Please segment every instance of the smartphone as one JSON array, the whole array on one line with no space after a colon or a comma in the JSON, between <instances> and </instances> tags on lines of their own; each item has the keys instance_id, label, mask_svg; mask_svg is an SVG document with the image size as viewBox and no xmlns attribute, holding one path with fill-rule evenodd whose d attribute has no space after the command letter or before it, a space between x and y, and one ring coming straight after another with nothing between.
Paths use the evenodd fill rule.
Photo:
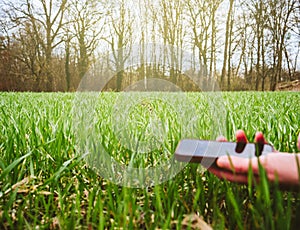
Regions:
<instances>
[{"instance_id":1,"label":"smartphone","mask_svg":"<svg viewBox=\"0 0 300 230\"><path fill-rule=\"evenodd\" d=\"M269 153L274 151L274 149L271 145L267 144L252 143L232 142L222 142L205 140L183 139L179 143L175 151L175 159L179 161L186 162L191 162L200 163L204 161L202 160L215 161L219 157L224 155L235 156L246 158L251 158L256 156L265 155Z\"/></svg>"}]
</instances>

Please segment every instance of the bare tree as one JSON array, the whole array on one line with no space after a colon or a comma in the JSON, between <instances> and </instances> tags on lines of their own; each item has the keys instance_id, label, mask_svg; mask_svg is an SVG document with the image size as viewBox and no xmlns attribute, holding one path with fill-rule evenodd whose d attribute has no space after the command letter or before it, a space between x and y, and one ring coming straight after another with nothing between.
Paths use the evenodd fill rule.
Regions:
<instances>
[{"instance_id":1,"label":"bare tree","mask_svg":"<svg viewBox=\"0 0 300 230\"><path fill-rule=\"evenodd\" d=\"M230 0L229 8L228 10L226 23L226 27L225 42L223 56L223 64L221 76L221 84L224 85L225 78L226 74L226 68L228 61L229 51L229 47L231 38L231 34L230 30L231 30L232 17L232 13L234 5L234 0Z\"/></svg>"},{"instance_id":2,"label":"bare tree","mask_svg":"<svg viewBox=\"0 0 300 230\"><path fill-rule=\"evenodd\" d=\"M72 29L68 32L72 33L74 38L76 38L75 48L78 47L78 49L76 49L76 53L78 53L78 66L80 80L84 76L88 69L91 59L91 57L98 46L100 40L103 33L103 28L104 8L99 1L95 0L89 0L79 1L73 0L71 3L69 12L70 22Z\"/></svg>"},{"instance_id":3,"label":"bare tree","mask_svg":"<svg viewBox=\"0 0 300 230\"><path fill-rule=\"evenodd\" d=\"M38 41L40 48L39 52L43 52L45 59L45 64L44 68L46 79L44 79L46 84L46 90L48 91L55 90L56 87L55 78L52 73L51 65L52 61L53 50L59 46L63 41L61 35L61 31L64 24L64 21L63 21L66 9L67 0L49 0L51 1L41 0L34 1L32 0L26 0L26 3L8 3L9 8L6 12L9 16L11 20L17 28L23 27L24 28L28 27L28 26L32 28L32 36L35 36L36 41Z\"/></svg>"},{"instance_id":4,"label":"bare tree","mask_svg":"<svg viewBox=\"0 0 300 230\"><path fill-rule=\"evenodd\" d=\"M208 68L208 46L209 28L211 23L209 15L209 11L208 9L209 5L208 1L198 0L192 0L185 2L188 10L188 24L191 28L192 32L192 41L194 45L198 50L198 57L199 63L201 67L200 77L207 76ZM198 80L201 81L201 79Z\"/></svg>"},{"instance_id":5,"label":"bare tree","mask_svg":"<svg viewBox=\"0 0 300 230\"><path fill-rule=\"evenodd\" d=\"M268 20L269 30L271 34L273 43L273 72L271 76L271 81L270 90L275 90L277 82L281 80L283 60L285 46L287 39L287 35L290 29L289 24L294 12L299 6L299 2L296 0L268 0L269 9L268 13L269 17Z\"/></svg>"},{"instance_id":6,"label":"bare tree","mask_svg":"<svg viewBox=\"0 0 300 230\"><path fill-rule=\"evenodd\" d=\"M191 41L193 46L197 48L198 57L198 61L201 66L199 77L199 83L203 82L203 78L212 79L214 74L216 71L216 53L217 31L217 26L216 15L219 8L223 0L211 0L207 1L203 0L186 0L187 16L187 22L191 32Z\"/></svg>"},{"instance_id":7,"label":"bare tree","mask_svg":"<svg viewBox=\"0 0 300 230\"><path fill-rule=\"evenodd\" d=\"M134 20L131 15L131 13L125 3L125 0L122 0L118 2L111 2L107 3L109 8L108 21L108 30L109 36L103 40L107 41L111 49L114 59L113 67L114 65L114 71L117 71L116 84L116 90L119 91L122 89L122 81L124 73L124 67L125 63L129 56L129 53L124 53L125 48L131 49L133 42L133 26Z\"/></svg>"},{"instance_id":8,"label":"bare tree","mask_svg":"<svg viewBox=\"0 0 300 230\"><path fill-rule=\"evenodd\" d=\"M254 20L253 19L252 29L254 33L253 41L255 45L256 49L256 64L255 68L256 72L255 77L255 90L258 90L260 81L262 81L262 89L264 89L265 77L266 79L265 73L266 75L265 66L266 66L265 59L265 52L266 46L264 37L266 36L266 27L267 15L266 17L267 4L263 1L265 0L260 0L256 1L252 1L248 3L248 8L251 13L251 15Z\"/></svg>"},{"instance_id":9,"label":"bare tree","mask_svg":"<svg viewBox=\"0 0 300 230\"><path fill-rule=\"evenodd\" d=\"M211 80L213 78L215 73L216 73L216 49L217 31L216 14L223 0L213 0L210 2L209 9L211 10L209 10L211 25L211 34L210 38L211 42L210 49L210 61L209 76Z\"/></svg>"},{"instance_id":10,"label":"bare tree","mask_svg":"<svg viewBox=\"0 0 300 230\"><path fill-rule=\"evenodd\" d=\"M288 42L285 42L284 53L288 69L289 75L289 79L287 80L294 80L297 68L297 64L299 56L300 50L300 41L299 43L300 37L300 3L299 1L295 3L295 8L292 14L291 19L288 26L289 26L290 31L288 33L290 34L286 37ZM292 42L293 40L297 41L299 42Z\"/></svg>"},{"instance_id":11,"label":"bare tree","mask_svg":"<svg viewBox=\"0 0 300 230\"><path fill-rule=\"evenodd\" d=\"M24 28L20 28L18 35L14 36L18 42L19 46L19 51L16 56L16 59L23 63L27 68L28 72L23 72L22 81L24 81L24 78L33 78L36 83L35 88L39 89L43 89L42 83L39 78L41 76L45 73L45 68L47 68L46 63L47 59L45 59L45 56L38 38L36 35L38 33L41 37L41 29L36 26L35 30L30 22L26 24L25 23Z\"/></svg>"},{"instance_id":12,"label":"bare tree","mask_svg":"<svg viewBox=\"0 0 300 230\"><path fill-rule=\"evenodd\" d=\"M174 83L177 83L179 72L183 67L180 50L185 50L193 53L191 60L191 73L195 74L196 62L200 64L199 83L203 85L207 80L212 79L215 73L220 71L223 88L227 83L228 89L233 89L235 79L245 83L248 88L260 90L270 89L274 90L279 81L295 79L299 61L300 46L298 42L300 34L300 4L299 0L231 0L226 2L222 0L159 0L155 1L145 0L138 1L140 7L133 8L134 1L129 2L125 0L112 1L92 0L77 1L73 0L25 0L21 2L14 2L6 0L5 4L1 4L0 34L1 70L1 80L11 82L4 87L13 86L17 81L23 82L24 86L13 87L14 90L23 89L47 91L71 89L77 86L74 82L79 82L89 68L93 66L100 42L106 53L110 50L112 55L103 62L103 71L117 72L115 85L116 90L122 91L124 70L127 65L130 52L135 39L140 43L140 63L166 63L161 65L140 66L137 71L134 67L131 77L135 75L146 80L147 75L152 74L161 77L168 75ZM155 43L173 46L173 49L166 49L165 54L160 57L156 54ZM153 52L150 60L144 60L146 52L146 45L149 41L153 43ZM217 53L223 53L222 62L219 69L217 63ZM227 17L219 16L224 6L228 6ZM126 75L126 83L137 80ZM165 68L168 62L170 69ZM110 69L104 67L108 63ZM221 29L226 25L226 30ZM242 71L244 76L239 76ZM0 83L1 88L5 83ZM103 52L100 56L105 56ZM160 58L164 60L154 60Z\"/></svg>"},{"instance_id":13,"label":"bare tree","mask_svg":"<svg viewBox=\"0 0 300 230\"><path fill-rule=\"evenodd\" d=\"M170 76L173 82L176 83L176 71L183 69L180 62L180 51L183 47L183 37L185 32L184 29L184 8L183 1L181 0L172 1L168 0L160 0L159 4L160 10L157 15L158 19L159 31L163 39L164 45L169 45L172 47L168 52L170 60L171 69Z\"/></svg>"},{"instance_id":14,"label":"bare tree","mask_svg":"<svg viewBox=\"0 0 300 230\"><path fill-rule=\"evenodd\" d=\"M12 89L16 90L15 86L13 86L12 77L13 73L12 75L14 65L15 51L14 47L15 45L12 41L12 40L8 34L8 24L4 17L0 19L0 73L1 71L0 78L0 90L7 90Z\"/></svg>"}]
</instances>

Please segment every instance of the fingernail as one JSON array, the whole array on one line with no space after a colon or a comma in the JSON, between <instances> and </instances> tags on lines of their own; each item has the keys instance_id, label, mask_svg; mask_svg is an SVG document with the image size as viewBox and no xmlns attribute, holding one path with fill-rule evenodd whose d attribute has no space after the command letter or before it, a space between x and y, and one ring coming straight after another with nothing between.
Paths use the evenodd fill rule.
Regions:
<instances>
[{"instance_id":1,"label":"fingernail","mask_svg":"<svg viewBox=\"0 0 300 230\"><path fill-rule=\"evenodd\" d=\"M259 143L266 144L266 142L264 136L262 132L257 132L255 136L255 142Z\"/></svg>"},{"instance_id":2,"label":"fingernail","mask_svg":"<svg viewBox=\"0 0 300 230\"><path fill-rule=\"evenodd\" d=\"M241 142L245 143L249 142L247 140L247 138L244 131L243 130L239 130L237 131L236 132L236 136L237 142Z\"/></svg>"},{"instance_id":3,"label":"fingernail","mask_svg":"<svg viewBox=\"0 0 300 230\"><path fill-rule=\"evenodd\" d=\"M216 140L220 142L225 142L228 140L223 136L219 136L219 138L218 136Z\"/></svg>"}]
</instances>

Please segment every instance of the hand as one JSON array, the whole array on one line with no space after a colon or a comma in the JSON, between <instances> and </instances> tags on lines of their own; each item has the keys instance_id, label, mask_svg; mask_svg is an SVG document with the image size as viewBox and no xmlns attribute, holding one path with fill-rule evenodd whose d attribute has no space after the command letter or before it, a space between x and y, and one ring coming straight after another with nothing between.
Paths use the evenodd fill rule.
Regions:
<instances>
[{"instance_id":1,"label":"hand","mask_svg":"<svg viewBox=\"0 0 300 230\"><path fill-rule=\"evenodd\" d=\"M259 180L259 162L265 170L268 179L272 182L278 180L279 184L285 186L300 186L299 179L297 160L300 165L300 155L287 153L273 152L263 156L257 157L250 159L243 158L230 156L222 156L217 159L216 163L218 167L212 167L208 170L213 173L220 178L229 180L229 181L247 184L248 182L248 173L251 165L255 177ZM237 142L248 142L244 131L240 130L236 134ZM266 143L265 139L262 133L258 132L255 137L255 142L262 143ZM297 146L300 150L300 134L299 134ZM226 141L225 137L221 137L216 140L221 141Z\"/></svg>"}]
</instances>

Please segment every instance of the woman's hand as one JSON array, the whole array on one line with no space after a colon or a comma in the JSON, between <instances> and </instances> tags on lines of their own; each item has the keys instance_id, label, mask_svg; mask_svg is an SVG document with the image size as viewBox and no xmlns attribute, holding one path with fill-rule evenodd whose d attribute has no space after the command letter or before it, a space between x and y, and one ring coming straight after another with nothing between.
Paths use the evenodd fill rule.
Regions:
<instances>
[{"instance_id":1,"label":"woman's hand","mask_svg":"<svg viewBox=\"0 0 300 230\"><path fill-rule=\"evenodd\" d=\"M259 181L259 162L265 170L268 178L271 182L278 180L279 184L285 186L299 186L299 173L298 171L300 163L300 156L297 154L275 152L262 156L249 159L237 157L229 156L222 156L217 159L216 163L218 167L213 167L209 168L209 171L215 174L218 178L226 179L233 182L244 183L244 184L248 183L248 173L251 167L254 174ZM248 142L244 131L240 130L236 134L237 142ZM266 143L265 139L262 133L258 132L255 137L255 142L260 143ZM300 134L299 134L297 146L300 150ZM220 141L226 141L225 137L221 137L217 139Z\"/></svg>"}]
</instances>

